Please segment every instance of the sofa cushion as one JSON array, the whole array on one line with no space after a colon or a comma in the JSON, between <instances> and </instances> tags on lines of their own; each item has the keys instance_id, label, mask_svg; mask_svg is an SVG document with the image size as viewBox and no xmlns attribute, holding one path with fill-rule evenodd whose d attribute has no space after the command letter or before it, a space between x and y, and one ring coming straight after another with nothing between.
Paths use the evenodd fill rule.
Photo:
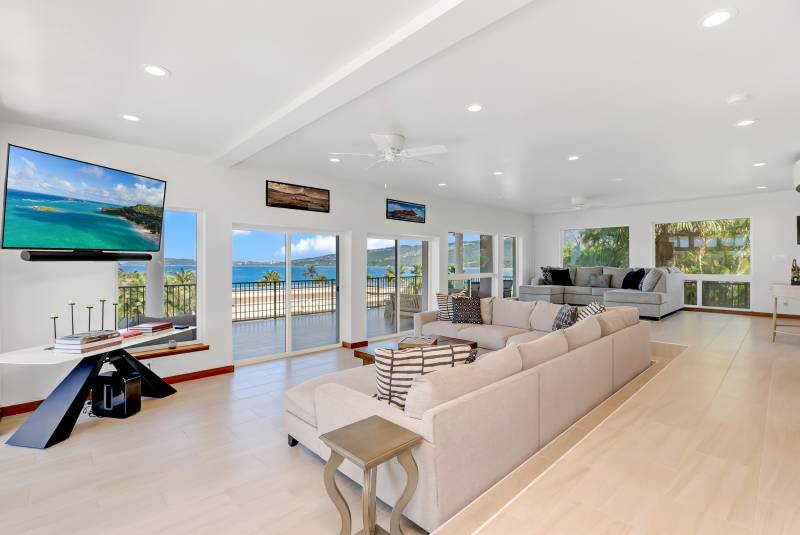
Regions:
<instances>
[{"instance_id":1,"label":"sofa cushion","mask_svg":"<svg viewBox=\"0 0 800 535\"><path fill-rule=\"evenodd\" d=\"M461 366L445 369L434 373L417 376L413 382L407 396L404 410L406 415L412 418L421 419L426 411L441 404L469 393L519 372L522 368L521 357L516 347L510 347L484 355L470 366Z\"/></svg>"},{"instance_id":2,"label":"sofa cushion","mask_svg":"<svg viewBox=\"0 0 800 535\"><path fill-rule=\"evenodd\" d=\"M601 338L602 334L599 322L594 316L592 316L562 331L566 338L568 344L569 352Z\"/></svg>"},{"instance_id":3,"label":"sofa cushion","mask_svg":"<svg viewBox=\"0 0 800 535\"><path fill-rule=\"evenodd\" d=\"M592 292L591 295L594 296L602 296L612 288L605 287L595 288L593 288L595 287L591 288Z\"/></svg>"},{"instance_id":4,"label":"sofa cushion","mask_svg":"<svg viewBox=\"0 0 800 535\"><path fill-rule=\"evenodd\" d=\"M576 267L576 274L574 282L574 286L590 286L589 281L594 274L595 276L602 275L603 266L598 266L596 267Z\"/></svg>"},{"instance_id":5,"label":"sofa cushion","mask_svg":"<svg viewBox=\"0 0 800 535\"><path fill-rule=\"evenodd\" d=\"M555 318L562 305L538 301L531 316L530 325L533 329L539 331L550 332Z\"/></svg>"},{"instance_id":6,"label":"sofa cushion","mask_svg":"<svg viewBox=\"0 0 800 535\"><path fill-rule=\"evenodd\" d=\"M459 297L466 296L466 292L462 291L454 294L447 294L437 293L436 296L438 307L438 320L443 321L452 321L452 299Z\"/></svg>"},{"instance_id":7,"label":"sofa cushion","mask_svg":"<svg viewBox=\"0 0 800 535\"><path fill-rule=\"evenodd\" d=\"M490 349L501 349L507 345L507 340L514 335L521 334L527 331L526 329L511 327L500 325L475 325L459 331L458 338L460 338L476 342L480 347Z\"/></svg>"},{"instance_id":8,"label":"sofa cushion","mask_svg":"<svg viewBox=\"0 0 800 535\"><path fill-rule=\"evenodd\" d=\"M639 322L639 310L634 307L619 307L617 308L609 308L604 312L596 316L601 328L601 333L603 337L614 333Z\"/></svg>"},{"instance_id":9,"label":"sofa cushion","mask_svg":"<svg viewBox=\"0 0 800 535\"><path fill-rule=\"evenodd\" d=\"M653 290L653 291L666 293L668 288L666 288L670 273L673 273L671 269L660 267L661 268L654 268L662 273L662 275ZM680 270L677 271L680 272Z\"/></svg>"},{"instance_id":10,"label":"sofa cushion","mask_svg":"<svg viewBox=\"0 0 800 535\"><path fill-rule=\"evenodd\" d=\"M421 333L424 335L443 336L458 338L458 333L462 330L471 326L468 324L455 324L449 321L441 321L440 320L429 322L424 324L421 329Z\"/></svg>"},{"instance_id":11,"label":"sofa cushion","mask_svg":"<svg viewBox=\"0 0 800 535\"><path fill-rule=\"evenodd\" d=\"M529 330L531 315L536 305L536 301L520 301L508 299L495 299L492 308L492 324L502 326L512 327Z\"/></svg>"},{"instance_id":12,"label":"sofa cushion","mask_svg":"<svg viewBox=\"0 0 800 535\"><path fill-rule=\"evenodd\" d=\"M494 297L486 297L481 299L481 313L482 323L487 324L492 324L492 317L493 305Z\"/></svg>"},{"instance_id":13,"label":"sofa cushion","mask_svg":"<svg viewBox=\"0 0 800 535\"><path fill-rule=\"evenodd\" d=\"M588 286L592 288L606 288L610 287L611 283L612 275L606 275L601 274L597 275L592 275L589 280Z\"/></svg>"},{"instance_id":14,"label":"sofa cushion","mask_svg":"<svg viewBox=\"0 0 800 535\"><path fill-rule=\"evenodd\" d=\"M467 345L446 345L442 346L417 347L408 349L396 350L388 348L380 348L375 351L375 378L377 389L377 399L404 410L406 397L413 381L416 376L470 363L474 358L473 350Z\"/></svg>"},{"instance_id":15,"label":"sofa cushion","mask_svg":"<svg viewBox=\"0 0 800 535\"><path fill-rule=\"evenodd\" d=\"M453 312L452 322L456 324L483 324L481 310L481 300L477 297L460 297L452 300Z\"/></svg>"},{"instance_id":16,"label":"sofa cushion","mask_svg":"<svg viewBox=\"0 0 800 535\"><path fill-rule=\"evenodd\" d=\"M554 331L543 336L536 340L525 343L518 346L522 361L522 366L523 370L527 370L551 359L564 354L569 351L568 343L564 331Z\"/></svg>"},{"instance_id":17,"label":"sofa cushion","mask_svg":"<svg viewBox=\"0 0 800 535\"><path fill-rule=\"evenodd\" d=\"M605 294L606 302L638 304L652 304L659 305L664 303L668 300L666 294L658 292L643 292L636 290L611 290Z\"/></svg>"},{"instance_id":18,"label":"sofa cushion","mask_svg":"<svg viewBox=\"0 0 800 535\"><path fill-rule=\"evenodd\" d=\"M554 268L550 270L550 274L552 282L551 284L557 285L568 286L572 286L573 284L570 275L570 270L566 268L562 269Z\"/></svg>"},{"instance_id":19,"label":"sofa cushion","mask_svg":"<svg viewBox=\"0 0 800 535\"><path fill-rule=\"evenodd\" d=\"M645 271L642 267L626 274L623 280L622 289L634 289L641 290L640 286L645 276Z\"/></svg>"},{"instance_id":20,"label":"sofa cushion","mask_svg":"<svg viewBox=\"0 0 800 535\"><path fill-rule=\"evenodd\" d=\"M546 296L563 294L564 290L564 286L556 285L522 285L520 288L520 294L541 295L546 295Z\"/></svg>"},{"instance_id":21,"label":"sofa cushion","mask_svg":"<svg viewBox=\"0 0 800 535\"><path fill-rule=\"evenodd\" d=\"M630 268L623 268L607 267L603 267L603 275L612 275L611 287L616 288L622 288L623 281L626 274L633 270Z\"/></svg>"},{"instance_id":22,"label":"sofa cushion","mask_svg":"<svg viewBox=\"0 0 800 535\"><path fill-rule=\"evenodd\" d=\"M533 341L547 335L548 333L540 331L528 331L523 333L515 335L511 337L507 341L507 346L512 345L517 345Z\"/></svg>"},{"instance_id":23,"label":"sofa cushion","mask_svg":"<svg viewBox=\"0 0 800 535\"><path fill-rule=\"evenodd\" d=\"M650 292L654 290L657 284L661 278L663 274L660 270L653 268L648 270L642 282L642 291Z\"/></svg>"},{"instance_id":24,"label":"sofa cushion","mask_svg":"<svg viewBox=\"0 0 800 535\"><path fill-rule=\"evenodd\" d=\"M592 288L588 286L571 286L564 288L564 295L570 294L575 295L592 295Z\"/></svg>"},{"instance_id":25,"label":"sofa cushion","mask_svg":"<svg viewBox=\"0 0 800 535\"><path fill-rule=\"evenodd\" d=\"M375 388L375 365L360 366L328 374L311 379L286 391L284 395L284 405L286 410L310 425L317 427L316 412L314 401L314 392L318 386L327 383L336 383L365 394L370 395L374 394Z\"/></svg>"}]
</instances>

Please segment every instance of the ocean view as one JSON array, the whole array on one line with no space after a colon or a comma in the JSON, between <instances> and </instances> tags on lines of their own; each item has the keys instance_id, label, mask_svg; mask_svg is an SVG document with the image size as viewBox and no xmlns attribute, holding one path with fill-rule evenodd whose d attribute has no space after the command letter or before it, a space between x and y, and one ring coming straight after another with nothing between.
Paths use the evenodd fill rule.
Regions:
<instances>
[{"instance_id":1,"label":"ocean view","mask_svg":"<svg viewBox=\"0 0 800 535\"><path fill-rule=\"evenodd\" d=\"M81 248L104 250L147 250L154 251L159 248L158 238L147 233L122 217L100 212L104 208L120 208L116 205L49 194L9 189L7 193L4 238L4 247L64 249Z\"/></svg>"}]
</instances>

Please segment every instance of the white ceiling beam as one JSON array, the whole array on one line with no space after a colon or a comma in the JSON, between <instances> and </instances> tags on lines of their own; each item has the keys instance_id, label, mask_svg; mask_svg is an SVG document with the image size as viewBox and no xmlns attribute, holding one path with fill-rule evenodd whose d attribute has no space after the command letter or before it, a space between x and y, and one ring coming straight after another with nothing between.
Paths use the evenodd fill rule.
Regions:
<instances>
[{"instance_id":1,"label":"white ceiling beam","mask_svg":"<svg viewBox=\"0 0 800 535\"><path fill-rule=\"evenodd\" d=\"M265 119L262 123L226 148L214 159L219 165L234 166L352 100L530 3L533 0L441 0L371 48L362 53L313 85Z\"/></svg>"}]
</instances>

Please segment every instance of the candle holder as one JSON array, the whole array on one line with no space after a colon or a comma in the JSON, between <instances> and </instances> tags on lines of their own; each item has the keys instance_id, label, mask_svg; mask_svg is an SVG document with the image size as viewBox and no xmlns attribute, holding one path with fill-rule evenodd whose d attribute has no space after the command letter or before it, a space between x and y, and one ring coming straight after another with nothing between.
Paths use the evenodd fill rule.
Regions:
<instances>
[{"instance_id":1,"label":"candle holder","mask_svg":"<svg viewBox=\"0 0 800 535\"><path fill-rule=\"evenodd\" d=\"M104 315L105 305L106 299L100 298L99 300L101 304L101 330L104 330Z\"/></svg>"},{"instance_id":2,"label":"candle holder","mask_svg":"<svg viewBox=\"0 0 800 535\"><path fill-rule=\"evenodd\" d=\"M136 324L138 325L140 321L140 312L142 305L143 307L143 302L139 300L136 304Z\"/></svg>"},{"instance_id":3,"label":"candle holder","mask_svg":"<svg viewBox=\"0 0 800 535\"><path fill-rule=\"evenodd\" d=\"M93 305L87 305L86 307L88 311L88 331L86 332L91 332L91 317L92 313Z\"/></svg>"},{"instance_id":4,"label":"candle holder","mask_svg":"<svg viewBox=\"0 0 800 535\"><path fill-rule=\"evenodd\" d=\"M57 320L59 317L59 315L55 313L51 313L50 316L53 322L53 326L54 340L58 338L57 335Z\"/></svg>"},{"instance_id":5,"label":"candle holder","mask_svg":"<svg viewBox=\"0 0 800 535\"><path fill-rule=\"evenodd\" d=\"M117 302L113 302L112 304L114 308L114 330L118 329L118 304Z\"/></svg>"},{"instance_id":6,"label":"candle holder","mask_svg":"<svg viewBox=\"0 0 800 535\"><path fill-rule=\"evenodd\" d=\"M74 309L76 302L73 300L68 301L68 303L70 307L71 325L71 334L74 335L75 333L74 313Z\"/></svg>"}]
</instances>

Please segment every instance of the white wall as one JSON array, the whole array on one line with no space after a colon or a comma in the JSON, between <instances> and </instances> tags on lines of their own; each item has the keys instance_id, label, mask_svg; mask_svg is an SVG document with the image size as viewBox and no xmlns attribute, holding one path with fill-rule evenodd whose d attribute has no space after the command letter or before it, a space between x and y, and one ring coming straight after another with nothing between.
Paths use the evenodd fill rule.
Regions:
<instances>
[{"instance_id":1,"label":"white wall","mask_svg":"<svg viewBox=\"0 0 800 535\"><path fill-rule=\"evenodd\" d=\"M776 282L789 283L791 259L800 256L800 248L797 244L796 218L800 213L800 195L793 190L749 195L644 205L621 208L598 209L539 216L534 217L535 238L534 255L535 264L534 277L540 276L539 267L547 265L560 265L560 235L562 229L595 227L630 226L630 266L648 267L654 265L654 223L710 219L746 217L751 218L751 255L752 274L743 280L751 280L751 309L757 311L772 312L769 284ZM800 303L791 302L780 307L781 312L800 313Z\"/></svg>"},{"instance_id":2,"label":"white wall","mask_svg":"<svg viewBox=\"0 0 800 535\"><path fill-rule=\"evenodd\" d=\"M1 168L5 169L6 142L168 180L166 207L199 210L201 225L199 245L198 315L201 338L211 345L211 350L149 361L158 374L171 375L228 365L232 362L231 291L231 232L234 225L257 227L285 227L341 233L343 239L341 265L344 285L342 303L342 340L359 341L366 338L366 240L368 234L414 236L440 240L440 255L445 253L447 232L452 230L515 235L521 237L519 255L524 266L521 281L531 276L532 218L528 215L425 195L362 184L335 182L321 176L287 174L278 169L267 172L242 167L233 169L214 166L203 159L182 154L7 123L0 123ZM17 251L0 251L0 352L50 342L52 338L49 312L60 312L62 332L67 325L67 300L72 299L84 304L95 303L100 296L115 300L116 266L110 263L32 263L20 261ZM265 207L265 178L330 188L332 213L324 214ZM427 204L427 220L424 225L385 220L385 200L387 196ZM50 377L25 399L4 397L3 403L12 404L42 397L55 379ZM432 284L443 288L446 283L446 268L441 262ZM84 326L85 312L82 308L80 318ZM14 391L27 391L20 386Z\"/></svg>"}]
</instances>

